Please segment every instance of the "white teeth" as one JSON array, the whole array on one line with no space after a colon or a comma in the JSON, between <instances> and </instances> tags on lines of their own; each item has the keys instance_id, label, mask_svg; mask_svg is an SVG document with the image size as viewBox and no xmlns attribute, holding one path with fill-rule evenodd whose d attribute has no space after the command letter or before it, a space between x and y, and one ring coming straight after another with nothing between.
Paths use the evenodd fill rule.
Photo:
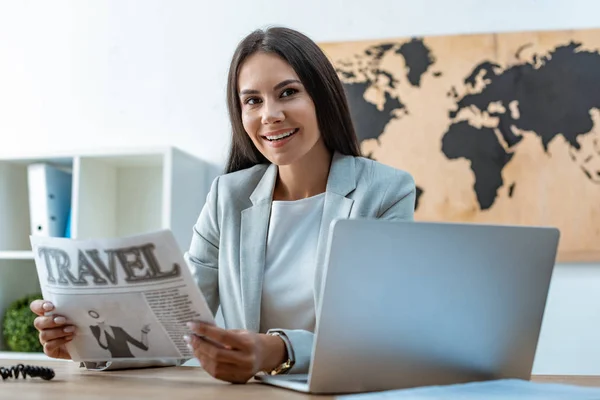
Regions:
<instances>
[{"instance_id":1,"label":"white teeth","mask_svg":"<svg viewBox=\"0 0 600 400\"><path fill-rule=\"evenodd\" d=\"M266 136L267 140L271 141L276 140L282 139L287 137L293 134L296 130L297 129L294 129L289 131L278 135Z\"/></svg>"}]
</instances>

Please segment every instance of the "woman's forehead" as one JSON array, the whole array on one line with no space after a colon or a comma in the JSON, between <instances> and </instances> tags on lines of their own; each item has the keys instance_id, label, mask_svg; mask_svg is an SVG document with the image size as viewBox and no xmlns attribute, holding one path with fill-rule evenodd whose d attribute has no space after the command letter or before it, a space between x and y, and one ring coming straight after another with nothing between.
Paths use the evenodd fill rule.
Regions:
<instances>
[{"instance_id":1,"label":"woman's forehead","mask_svg":"<svg viewBox=\"0 0 600 400\"><path fill-rule=\"evenodd\" d=\"M272 90L274 86L283 81L288 80L300 80L294 70L287 62L277 55L269 53L259 52L248 57L241 66L238 77L238 90L258 90L263 91L268 90Z\"/></svg>"}]
</instances>

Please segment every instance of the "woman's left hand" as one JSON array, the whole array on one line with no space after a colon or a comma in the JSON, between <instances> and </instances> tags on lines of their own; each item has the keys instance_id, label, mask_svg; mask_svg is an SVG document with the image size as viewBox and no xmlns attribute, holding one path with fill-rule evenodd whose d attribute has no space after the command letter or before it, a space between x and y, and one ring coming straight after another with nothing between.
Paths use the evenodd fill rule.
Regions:
<instances>
[{"instance_id":1,"label":"woman's left hand","mask_svg":"<svg viewBox=\"0 0 600 400\"><path fill-rule=\"evenodd\" d=\"M233 383L245 383L260 371L268 371L283 363L287 355L284 342L279 337L256 333L244 330L226 330L210 324L199 322L188 323L188 325L195 334L184 338L205 370L215 378Z\"/></svg>"}]
</instances>

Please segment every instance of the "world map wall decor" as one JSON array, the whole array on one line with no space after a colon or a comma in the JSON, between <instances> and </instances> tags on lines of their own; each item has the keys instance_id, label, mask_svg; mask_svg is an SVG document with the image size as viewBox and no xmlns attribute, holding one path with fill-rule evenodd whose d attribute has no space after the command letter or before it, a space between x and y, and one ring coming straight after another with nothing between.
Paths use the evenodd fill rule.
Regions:
<instances>
[{"instance_id":1,"label":"world map wall decor","mask_svg":"<svg viewBox=\"0 0 600 400\"><path fill-rule=\"evenodd\" d=\"M346 89L363 154L382 163L410 171L418 184L415 220L545 226L555 226L561 230L558 261L600 261L600 29L587 30L526 32L400 38L384 40L319 43L334 65Z\"/></svg>"}]
</instances>

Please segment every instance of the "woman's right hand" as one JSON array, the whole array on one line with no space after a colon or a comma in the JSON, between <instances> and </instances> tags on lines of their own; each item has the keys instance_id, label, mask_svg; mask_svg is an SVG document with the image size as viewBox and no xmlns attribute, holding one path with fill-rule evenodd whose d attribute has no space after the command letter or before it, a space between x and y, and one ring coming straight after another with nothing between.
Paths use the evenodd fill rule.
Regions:
<instances>
[{"instance_id":1,"label":"woman's right hand","mask_svg":"<svg viewBox=\"0 0 600 400\"><path fill-rule=\"evenodd\" d=\"M51 358L68 359L72 359L66 348L65 344L69 342L73 339L76 328L72 325L68 324L65 317L57 315L50 315L46 316L45 313L54 310L54 305L48 301L42 300L35 300L30 304L30 308L37 316L34 321L34 326L39 332L39 340L43 347L44 353Z\"/></svg>"}]
</instances>

